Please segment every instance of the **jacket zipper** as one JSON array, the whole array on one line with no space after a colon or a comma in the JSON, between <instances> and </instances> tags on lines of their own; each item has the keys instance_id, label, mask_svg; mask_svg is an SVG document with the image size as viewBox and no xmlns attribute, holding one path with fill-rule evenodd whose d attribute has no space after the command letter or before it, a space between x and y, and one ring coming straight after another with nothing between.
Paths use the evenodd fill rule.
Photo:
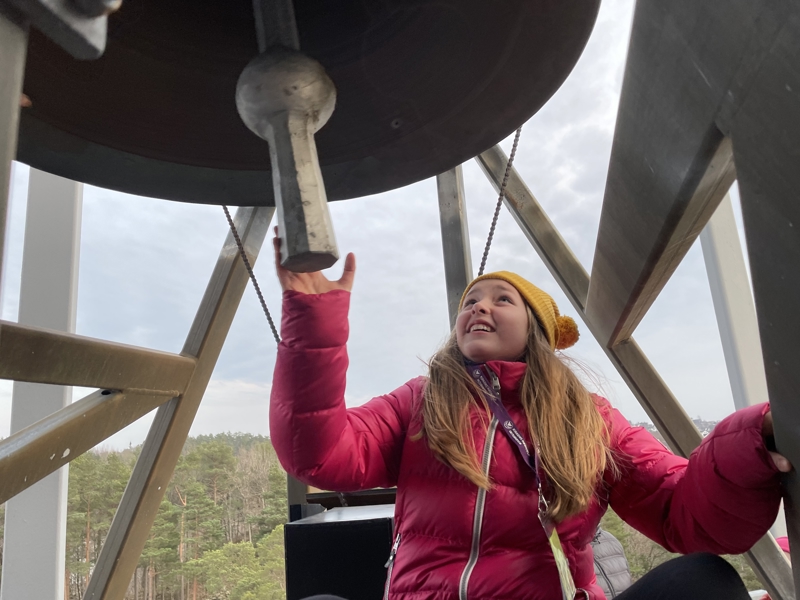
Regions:
<instances>
[{"instance_id":1,"label":"jacket zipper","mask_svg":"<svg viewBox=\"0 0 800 600\"><path fill-rule=\"evenodd\" d=\"M473 522L472 543L469 558L459 582L459 600L467 600L467 591L469 580L478 558L483 516L485 505L486 490L479 487L476 503ZM488 477L494 439L498 423L497 419L493 417L489 426L482 456L482 473ZM496 375L489 369L495 386L499 386Z\"/></svg>"},{"instance_id":2,"label":"jacket zipper","mask_svg":"<svg viewBox=\"0 0 800 600\"><path fill-rule=\"evenodd\" d=\"M401 533L398 532L391 550L390 555L385 565L387 569L387 577L385 586L384 597L383 595L384 600L388 600L389 588L395 559L401 540Z\"/></svg>"},{"instance_id":3,"label":"jacket zipper","mask_svg":"<svg viewBox=\"0 0 800 600\"><path fill-rule=\"evenodd\" d=\"M616 597L616 593L614 588L609 577L605 571L605 570L598 560L594 557L594 564L598 567L603 578L607 583L612 598Z\"/></svg>"}]
</instances>

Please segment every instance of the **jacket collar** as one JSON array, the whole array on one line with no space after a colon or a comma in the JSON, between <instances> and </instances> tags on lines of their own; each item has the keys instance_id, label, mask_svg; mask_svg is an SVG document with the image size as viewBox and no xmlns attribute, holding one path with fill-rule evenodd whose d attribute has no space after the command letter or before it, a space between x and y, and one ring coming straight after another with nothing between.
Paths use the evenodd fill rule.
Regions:
<instances>
[{"instance_id":1,"label":"jacket collar","mask_svg":"<svg viewBox=\"0 0 800 600\"><path fill-rule=\"evenodd\" d=\"M519 390L527 365L525 362L520 362L500 361L494 360L486 362L486 366L496 373L500 381L501 391L501 397L505 403L519 403Z\"/></svg>"}]
</instances>

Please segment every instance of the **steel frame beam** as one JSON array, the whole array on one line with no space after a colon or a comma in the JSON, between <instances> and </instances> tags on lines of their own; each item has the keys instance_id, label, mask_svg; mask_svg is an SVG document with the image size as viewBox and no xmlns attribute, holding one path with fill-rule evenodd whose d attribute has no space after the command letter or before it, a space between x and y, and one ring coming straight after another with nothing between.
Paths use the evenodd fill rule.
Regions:
<instances>
[{"instance_id":1,"label":"steel frame beam","mask_svg":"<svg viewBox=\"0 0 800 600\"><path fill-rule=\"evenodd\" d=\"M603 349L675 453L687 457L703 438L670 390L633 339L608 348L604 331L586 312L586 301L590 283L589 276L516 171L512 169L505 195L505 204L531 243ZM748 561L774 600L789 600L795 596L791 570L771 534L767 534L747 554ZM498 145L475 158L490 181L498 192L508 159Z\"/></svg>"},{"instance_id":2,"label":"steel frame beam","mask_svg":"<svg viewBox=\"0 0 800 600\"><path fill-rule=\"evenodd\" d=\"M740 238L737 228L731 198L728 194L719 206L700 236L703 254L734 403L737 410L769 399L764 363L755 308ZM782 506L771 532L775 537L787 535L785 514Z\"/></svg>"},{"instance_id":3,"label":"steel frame beam","mask_svg":"<svg viewBox=\"0 0 800 600\"><path fill-rule=\"evenodd\" d=\"M22 16L0 2L0 285L2 285L3 257L5 246L5 237L12 162L16 157L20 107L28 38L28 23Z\"/></svg>"},{"instance_id":4,"label":"steel frame beam","mask_svg":"<svg viewBox=\"0 0 800 600\"><path fill-rule=\"evenodd\" d=\"M737 410L769 400L756 314L741 244L736 225L732 203L729 195L724 199L700 236L703 254L734 403Z\"/></svg>"},{"instance_id":5,"label":"steel frame beam","mask_svg":"<svg viewBox=\"0 0 800 600\"><path fill-rule=\"evenodd\" d=\"M473 278L473 273L466 207L464 197L464 188L462 168L461 165L437 176L437 185L444 260L445 278L448 302L448 309L451 330L454 326L461 297L468 284Z\"/></svg>"},{"instance_id":6,"label":"steel frame beam","mask_svg":"<svg viewBox=\"0 0 800 600\"><path fill-rule=\"evenodd\" d=\"M197 358L197 364L183 396L170 400L159 408L103 546L84 598L88 600L120 600L124 597L195 416L248 281L248 275L233 237L229 233L183 349L183 354ZM234 222L251 263L254 264L267 233L275 208L261 207L257 208L241 208L237 211Z\"/></svg>"},{"instance_id":7,"label":"steel frame beam","mask_svg":"<svg viewBox=\"0 0 800 600\"><path fill-rule=\"evenodd\" d=\"M611 188L605 194L614 201L609 205L604 200L604 209L601 220L598 242L586 311L597 325L602 344L611 346L629 339L636 328L710 219L736 179L731 141L717 133L689 170L677 191L684 194L687 187L693 189L687 200L675 199L675 206L670 214L658 215L655 219L651 213L638 215L614 205L620 203ZM647 232L638 245L631 234L632 228ZM697 182L697 172L703 173Z\"/></svg>"},{"instance_id":8,"label":"steel frame beam","mask_svg":"<svg viewBox=\"0 0 800 600\"><path fill-rule=\"evenodd\" d=\"M76 328L83 184L31 168L29 176L23 255L19 294L18 320L20 324L74 333ZM51 473L7 502L3 546L4 557L0 597L35 597L63 600L65 595L64 574L65 570L69 468L65 467ZM71 404L73 400L72 387L21 382L13 382L10 433L15 434ZM45 456L34 452L16 463L8 461L17 478L30 481L36 465L51 462ZM28 355L27 359L35 362L39 357Z\"/></svg>"},{"instance_id":9,"label":"steel frame beam","mask_svg":"<svg viewBox=\"0 0 800 600\"><path fill-rule=\"evenodd\" d=\"M654 0L640 0L636 6L586 312L600 329L602 343L610 346L625 340L658 293L679 260L698 227L706 223L709 209L735 172L738 177L765 372L774 419L776 448L795 465L800 465L800 376L800 347L795 336L800 326L800 280L797 275L800 241L794 224L800 221L798 151L795 141L800 135L800 110L796 99L800 85L800 7L795 1L732 0L723 4L676 0L667 4ZM784 477L787 524L795 565L800 561L800 477L796 469ZM696 182L704 171L709 183L705 201ZM795 569L795 585L800 591L800 569ZM706 168L718 161L716 177Z\"/></svg>"},{"instance_id":10,"label":"steel frame beam","mask_svg":"<svg viewBox=\"0 0 800 600\"><path fill-rule=\"evenodd\" d=\"M186 388L196 365L196 358L130 346L36 327L0 321L0 379L37 383L101 388L139 393L153 392L157 395L168 393L172 396L179 396Z\"/></svg>"},{"instance_id":11,"label":"steel frame beam","mask_svg":"<svg viewBox=\"0 0 800 600\"><path fill-rule=\"evenodd\" d=\"M721 200L735 176L731 140L733 124L740 119L742 109L760 89L755 83L757 74L770 62L776 38L797 19L797 6L790 1L734 0L723 5L680 0L667 4L653 0L641 0L636 6L592 273L587 311L602 329L603 345L613 345L629 337ZM792 64L797 58L796 39L792 56L783 57ZM778 77L781 88L787 81ZM778 122L774 115L763 115ZM780 124L791 128L791 121Z\"/></svg>"},{"instance_id":12,"label":"steel frame beam","mask_svg":"<svg viewBox=\"0 0 800 600\"><path fill-rule=\"evenodd\" d=\"M796 194L800 186L800 151L796 142L800 134L800 106L797 101L797 92L800 88L800 6L793 2L769 3L769 19L764 19L766 33L759 41L766 47L755 56L762 56L764 60L750 66L748 92L730 116L730 135L733 143L750 268L767 384L773 414L776 447L795 467L785 478L785 509L793 565L800 565L800 405L800 347L797 334L800 329L800 277L797 272L800 261L800 203ZM800 591L800 568L794 567L795 586Z\"/></svg>"},{"instance_id":13,"label":"steel frame beam","mask_svg":"<svg viewBox=\"0 0 800 600\"><path fill-rule=\"evenodd\" d=\"M198 363L194 358L118 344L50 330L0 321L0 378L24 382L104 388L50 415L0 442L0 503L4 502L162 404L184 392Z\"/></svg>"},{"instance_id":14,"label":"steel frame beam","mask_svg":"<svg viewBox=\"0 0 800 600\"><path fill-rule=\"evenodd\" d=\"M128 585L222 347L249 278L232 236L228 236L181 355L179 356L0 321L0 378L41 383L106 387L15 434L0 443L0 502L7 500L161 404L94 570L85 598L123 599ZM0 0L0 282L1 278L12 159L16 156L20 105L29 25L24 17ZM274 208L246 208L238 210L235 222L250 259L254 264L265 237Z\"/></svg>"},{"instance_id":15,"label":"steel frame beam","mask_svg":"<svg viewBox=\"0 0 800 600\"><path fill-rule=\"evenodd\" d=\"M37 383L104 387L96 392L39 421L0 442L0 503L6 501L157 407L161 406L146 440L91 579L85 598L122 599L206 388L249 278L235 242L229 233L181 355L161 352L33 327L0 321L0 378ZM265 238L275 208L240 208L234 221L252 265Z\"/></svg>"},{"instance_id":16,"label":"steel frame beam","mask_svg":"<svg viewBox=\"0 0 800 600\"><path fill-rule=\"evenodd\" d=\"M99 390L1 441L0 444L0 503L4 502L68 463L160 405L171 399L171 395L144 395L106 390Z\"/></svg>"}]
</instances>

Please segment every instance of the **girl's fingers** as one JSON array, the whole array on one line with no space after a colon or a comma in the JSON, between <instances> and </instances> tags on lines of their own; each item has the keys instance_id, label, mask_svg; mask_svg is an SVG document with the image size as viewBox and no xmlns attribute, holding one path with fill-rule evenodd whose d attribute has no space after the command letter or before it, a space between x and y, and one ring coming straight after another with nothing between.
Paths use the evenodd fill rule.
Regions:
<instances>
[{"instance_id":1,"label":"girl's fingers","mask_svg":"<svg viewBox=\"0 0 800 600\"><path fill-rule=\"evenodd\" d=\"M273 246L274 250L276 271L283 290L293 290L305 293L324 293L337 288L351 291L355 273L355 257L353 253L349 253L346 257L342 277L335 283L329 281L321 272L307 273L292 273L281 266L281 241L277 225L274 229Z\"/></svg>"},{"instance_id":2,"label":"girl's fingers","mask_svg":"<svg viewBox=\"0 0 800 600\"><path fill-rule=\"evenodd\" d=\"M280 278L282 269L281 264L281 252L280 254L281 241L276 232L276 236L273 238L273 242L274 254L276 270Z\"/></svg>"},{"instance_id":3,"label":"girl's fingers","mask_svg":"<svg viewBox=\"0 0 800 600\"><path fill-rule=\"evenodd\" d=\"M791 471L793 467L788 459L782 455L776 452L769 452L774 465L780 472L787 473Z\"/></svg>"},{"instance_id":4,"label":"girl's fingers","mask_svg":"<svg viewBox=\"0 0 800 600\"><path fill-rule=\"evenodd\" d=\"M767 444L767 448L774 447L774 441L772 437L774 434L774 423L771 411L766 411L762 424L762 436L764 437ZM789 460L778 452L769 451L773 463L780 472L787 473L791 471L793 467Z\"/></svg>"},{"instance_id":5,"label":"girl's fingers","mask_svg":"<svg viewBox=\"0 0 800 600\"><path fill-rule=\"evenodd\" d=\"M272 241L276 259L276 263L279 264L280 260L280 249L281 241L278 235L278 230L277 225L274 229L274 236Z\"/></svg>"},{"instance_id":6,"label":"girl's fingers","mask_svg":"<svg viewBox=\"0 0 800 600\"><path fill-rule=\"evenodd\" d=\"M274 229L273 245L276 271L282 290L285 291L292 288L289 276L289 272L281 266L281 254L280 250L281 246L281 240L278 236L278 229L276 225Z\"/></svg>"},{"instance_id":7,"label":"girl's fingers","mask_svg":"<svg viewBox=\"0 0 800 600\"><path fill-rule=\"evenodd\" d=\"M351 252L346 255L343 272L341 277L337 283L339 287L348 291L352 291L356 267L355 255Z\"/></svg>"}]
</instances>

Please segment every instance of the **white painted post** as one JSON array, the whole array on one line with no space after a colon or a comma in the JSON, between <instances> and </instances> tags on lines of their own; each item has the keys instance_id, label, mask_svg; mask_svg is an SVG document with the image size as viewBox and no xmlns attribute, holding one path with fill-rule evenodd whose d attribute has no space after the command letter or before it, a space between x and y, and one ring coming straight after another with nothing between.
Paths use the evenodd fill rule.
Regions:
<instances>
[{"instance_id":1,"label":"white painted post","mask_svg":"<svg viewBox=\"0 0 800 600\"><path fill-rule=\"evenodd\" d=\"M0 233L0 239L3 245L0 248L0 317L2 317L3 305L5 295L8 267L10 240L10 236L8 231L5 230ZM11 224L11 203L13 194L13 190L16 174L19 168L19 164L14 161L11 162L9 179L10 183L7 193L7 206L4 208L0 207L0 211L5 210L6 215L0 215L1 227L10 228ZM0 188L0 195L4 191Z\"/></svg>"},{"instance_id":2,"label":"white painted post","mask_svg":"<svg viewBox=\"0 0 800 600\"><path fill-rule=\"evenodd\" d=\"M83 185L32 168L30 174L20 294L19 323L68 332L75 332L80 234ZM31 598L45 600L63 600L65 591L65 553L68 468L64 467L8 501L6 510L1 596L4 600ZM72 398L72 389L68 387L14 382L10 433L15 433L70 403Z\"/></svg>"},{"instance_id":3,"label":"white painted post","mask_svg":"<svg viewBox=\"0 0 800 600\"><path fill-rule=\"evenodd\" d=\"M726 195L700 236L701 243L728 373L735 407L739 409L769 400L756 313L740 239L737 229L730 195ZM782 509L771 533L776 536L786 536L785 520Z\"/></svg>"}]
</instances>

